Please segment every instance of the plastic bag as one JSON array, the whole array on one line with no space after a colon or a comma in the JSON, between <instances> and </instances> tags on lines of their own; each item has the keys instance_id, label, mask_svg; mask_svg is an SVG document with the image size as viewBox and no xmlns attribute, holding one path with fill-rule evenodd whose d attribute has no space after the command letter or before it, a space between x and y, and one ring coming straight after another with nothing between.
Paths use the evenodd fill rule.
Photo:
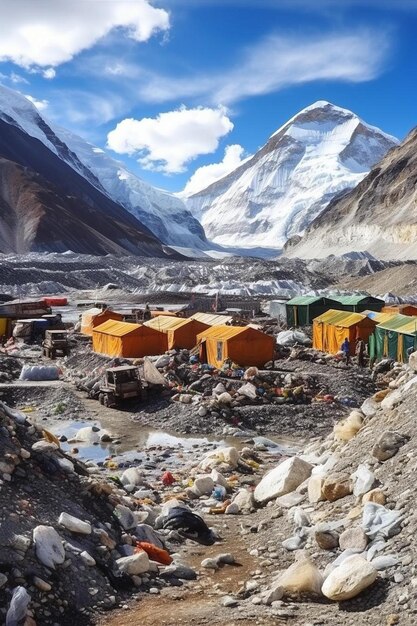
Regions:
<instances>
[{"instance_id":1,"label":"plastic bag","mask_svg":"<svg viewBox=\"0 0 417 626\"><path fill-rule=\"evenodd\" d=\"M24 365L18 380L36 381L53 380L59 380L60 370L57 366L30 366Z\"/></svg>"},{"instance_id":2,"label":"plastic bag","mask_svg":"<svg viewBox=\"0 0 417 626\"><path fill-rule=\"evenodd\" d=\"M26 618L27 612L27 608L31 600L30 596L24 587L19 586L14 589L12 597L9 608L7 612L6 619L6 626L17 626Z\"/></svg>"}]
</instances>

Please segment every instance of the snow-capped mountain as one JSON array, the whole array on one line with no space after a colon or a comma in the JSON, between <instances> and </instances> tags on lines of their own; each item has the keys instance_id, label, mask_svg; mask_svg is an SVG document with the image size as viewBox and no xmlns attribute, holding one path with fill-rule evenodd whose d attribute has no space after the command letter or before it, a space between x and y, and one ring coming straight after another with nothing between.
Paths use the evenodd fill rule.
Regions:
<instances>
[{"instance_id":1,"label":"snow-capped mountain","mask_svg":"<svg viewBox=\"0 0 417 626\"><path fill-rule=\"evenodd\" d=\"M291 237L302 233L307 227L325 208L333 198L355 187L387 152L398 143L397 139L364 122L352 112L324 101L319 101L301 111L275 132L266 143L254 156L228 175L185 200L188 207L196 218L200 220L208 238L220 245L229 246L279 248Z\"/></svg>"},{"instance_id":2,"label":"snow-capped mountain","mask_svg":"<svg viewBox=\"0 0 417 626\"><path fill-rule=\"evenodd\" d=\"M69 131L55 125L42 116L36 107L20 93L0 85L0 119L19 128L32 137L41 141L46 147L103 193L127 210L134 216L165 244L191 248L204 249L207 245L203 229L180 199L148 184L127 170L123 164L111 158L108 154Z\"/></svg>"}]
</instances>

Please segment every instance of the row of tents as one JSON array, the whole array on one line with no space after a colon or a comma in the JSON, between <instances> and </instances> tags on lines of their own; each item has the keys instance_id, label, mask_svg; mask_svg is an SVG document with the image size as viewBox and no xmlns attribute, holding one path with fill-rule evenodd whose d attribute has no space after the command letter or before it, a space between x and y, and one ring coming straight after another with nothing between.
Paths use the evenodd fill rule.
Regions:
<instances>
[{"instance_id":1,"label":"row of tents","mask_svg":"<svg viewBox=\"0 0 417 626\"><path fill-rule=\"evenodd\" d=\"M94 352L114 357L136 358L164 353L168 350L179 348L191 349L198 347L200 360L216 367L221 367L226 359L243 366L261 366L274 358L275 348L275 338L251 326L229 326L225 324L233 318L221 315L198 313L187 319L171 316L159 316L141 324L125 322L120 314L108 310L95 312L90 310L82 319L81 329L84 334L91 335Z\"/></svg>"},{"instance_id":2,"label":"row of tents","mask_svg":"<svg viewBox=\"0 0 417 626\"><path fill-rule=\"evenodd\" d=\"M368 344L369 356L372 361L388 357L392 358L400 362L406 362L408 358L408 352L417 349L417 317L394 312L384 312L365 311L361 313L352 313L335 310L330 310L313 319L313 347L318 350L332 354L339 352L343 341L347 338L350 344L351 354L354 355L356 341L361 338Z\"/></svg>"},{"instance_id":3,"label":"row of tents","mask_svg":"<svg viewBox=\"0 0 417 626\"><path fill-rule=\"evenodd\" d=\"M318 296L297 296L286 302L286 317L288 327L308 326L312 324L314 319L326 312L330 310L336 310L355 313L361 313L366 310L370 309L377 312L381 311L385 306L384 300L372 296L358 295L350 295L346 296L336 296L332 297Z\"/></svg>"}]
</instances>

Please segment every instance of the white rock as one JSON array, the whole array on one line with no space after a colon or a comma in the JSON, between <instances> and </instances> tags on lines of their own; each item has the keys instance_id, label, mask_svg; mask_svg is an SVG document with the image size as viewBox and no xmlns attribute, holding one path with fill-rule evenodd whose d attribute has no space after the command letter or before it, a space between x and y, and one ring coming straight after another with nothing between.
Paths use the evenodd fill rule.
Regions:
<instances>
[{"instance_id":1,"label":"white rock","mask_svg":"<svg viewBox=\"0 0 417 626\"><path fill-rule=\"evenodd\" d=\"M240 489L233 498L232 503L236 503L238 506L240 511L244 514L250 513L255 507L253 492L246 489Z\"/></svg>"},{"instance_id":2,"label":"white rock","mask_svg":"<svg viewBox=\"0 0 417 626\"><path fill-rule=\"evenodd\" d=\"M94 443L99 442L100 436L98 431L92 429L94 427L88 426L82 428L78 430L75 436L71 441L78 442L76 441L83 442Z\"/></svg>"},{"instance_id":3,"label":"white rock","mask_svg":"<svg viewBox=\"0 0 417 626\"><path fill-rule=\"evenodd\" d=\"M121 481L123 485L131 485L138 486L143 484L144 477L142 473L136 468L131 467L125 470L121 476Z\"/></svg>"},{"instance_id":4,"label":"white rock","mask_svg":"<svg viewBox=\"0 0 417 626\"><path fill-rule=\"evenodd\" d=\"M322 494L322 490L325 478L321 475L311 475L308 481L308 498L310 503L314 504L324 500L324 498Z\"/></svg>"},{"instance_id":5,"label":"white rock","mask_svg":"<svg viewBox=\"0 0 417 626\"><path fill-rule=\"evenodd\" d=\"M215 485L213 479L208 475L198 475L195 479L192 487L192 491L198 496L206 495L210 495L213 490Z\"/></svg>"},{"instance_id":6,"label":"white rock","mask_svg":"<svg viewBox=\"0 0 417 626\"><path fill-rule=\"evenodd\" d=\"M148 557L147 553L143 551L128 557L123 557L116 560L118 566L120 571L127 574L132 575L138 575L149 571L150 567L149 557Z\"/></svg>"},{"instance_id":7,"label":"white rock","mask_svg":"<svg viewBox=\"0 0 417 626\"><path fill-rule=\"evenodd\" d=\"M219 485L225 487L226 489L230 488L226 478L216 469L213 469L210 475L215 485Z\"/></svg>"},{"instance_id":8,"label":"white rock","mask_svg":"<svg viewBox=\"0 0 417 626\"><path fill-rule=\"evenodd\" d=\"M354 482L353 494L357 497L361 496L371 490L375 482L375 478L374 474L370 471L366 465L360 464L357 469L352 475Z\"/></svg>"},{"instance_id":9,"label":"white rock","mask_svg":"<svg viewBox=\"0 0 417 626\"><path fill-rule=\"evenodd\" d=\"M91 534L92 530L90 522L85 522L73 516L63 512L58 519L58 523L63 526L68 530L75 533L83 534L87 535Z\"/></svg>"},{"instance_id":10,"label":"white rock","mask_svg":"<svg viewBox=\"0 0 417 626\"><path fill-rule=\"evenodd\" d=\"M225 514L228 515L237 515L240 513L240 509L237 503L235 502L233 502L227 506L225 510Z\"/></svg>"},{"instance_id":11,"label":"white rock","mask_svg":"<svg viewBox=\"0 0 417 626\"><path fill-rule=\"evenodd\" d=\"M338 602L350 599L356 596L373 583L376 579L378 574L376 569L365 559L361 556L357 555L353 555L336 568L329 574L322 587L322 593L328 598Z\"/></svg>"},{"instance_id":12,"label":"white rock","mask_svg":"<svg viewBox=\"0 0 417 626\"><path fill-rule=\"evenodd\" d=\"M83 551L80 555L81 558L87 566L92 567L96 565L96 561L95 560L87 551Z\"/></svg>"},{"instance_id":13,"label":"white rock","mask_svg":"<svg viewBox=\"0 0 417 626\"><path fill-rule=\"evenodd\" d=\"M389 410L393 408L401 402L403 397L403 394L401 390L396 390L391 392L384 398L380 404L381 408L385 410Z\"/></svg>"},{"instance_id":14,"label":"white rock","mask_svg":"<svg viewBox=\"0 0 417 626\"><path fill-rule=\"evenodd\" d=\"M123 505L119 504L114 508L114 514L117 518L122 526L125 530L129 530L136 527L137 523L137 518L129 508Z\"/></svg>"},{"instance_id":15,"label":"white rock","mask_svg":"<svg viewBox=\"0 0 417 626\"><path fill-rule=\"evenodd\" d=\"M239 453L235 447L229 447L225 448L220 448L215 450L208 453L205 458L201 461L200 466L201 469L206 470L215 468L217 465L224 464L228 466L233 469L237 467L239 460Z\"/></svg>"},{"instance_id":16,"label":"white rock","mask_svg":"<svg viewBox=\"0 0 417 626\"><path fill-rule=\"evenodd\" d=\"M255 500L260 503L265 503L274 498L284 495L293 491L305 480L310 476L313 466L296 456L285 460L272 470L265 475L257 486L254 493Z\"/></svg>"},{"instance_id":17,"label":"white rock","mask_svg":"<svg viewBox=\"0 0 417 626\"><path fill-rule=\"evenodd\" d=\"M40 525L34 528L33 533L33 543L34 541L36 555L39 561L51 569L55 569L55 565L59 565L63 563L65 559L65 552L61 538L54 528L49 526Z\"/></svg>"}]
</instances>

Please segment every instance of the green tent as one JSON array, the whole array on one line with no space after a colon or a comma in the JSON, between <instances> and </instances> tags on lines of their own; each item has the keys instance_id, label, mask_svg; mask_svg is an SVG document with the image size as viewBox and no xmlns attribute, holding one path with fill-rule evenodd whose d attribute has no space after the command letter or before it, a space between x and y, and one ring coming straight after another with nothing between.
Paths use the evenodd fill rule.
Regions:
<instances>
[{"instance_id":1,"label":"green tent","mask_svg":"<svg viewBox=\"0 0 417 626\"><path fill-rule=\"evenodd\" d=\"M389 357L401 362L407 362L408 358L407 354L408 348L417 348L417 317L405 316L400 314L391 319L378 325L375 329L373 337L369 344L369 350L370 358L379 360L383 358Z\"/></svg>"},{"instance_id":2,"label":"green tent","mask_svg":"<svg viewBox=\"0 0 417 626\"><path fill-rule=\"evenodd\" d=\"M346 296L334 296L334 300L338 302L339 306L338 308L347 311L362 313L366 310L377 311L379 312L385 305L384 300L372 296L360 295L348 295Z\"/></svg>"},{"instance_id":3,"label":"green tent","mask_svg":"<svg viewBox=\"0 0 417 626\"><path fill-rule=\"evenodd\" d=\"M312 324L313 319L321 315L330 309L341 309L339 303L332 299L322 296L297 296L287 302L286 305L287 323L288 327L306 326Z\"/></svg>"}]
</instances>

